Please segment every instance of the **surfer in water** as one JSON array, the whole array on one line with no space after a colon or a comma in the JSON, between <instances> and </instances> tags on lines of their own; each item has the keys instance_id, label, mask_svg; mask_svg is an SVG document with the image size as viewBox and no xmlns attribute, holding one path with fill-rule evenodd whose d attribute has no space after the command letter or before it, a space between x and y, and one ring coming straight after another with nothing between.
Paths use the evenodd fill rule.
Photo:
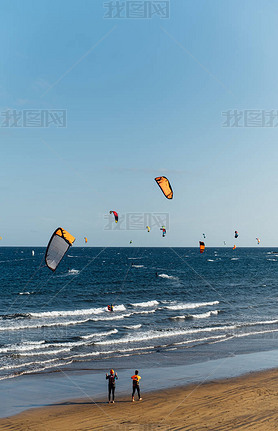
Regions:
<instances>
[{"instance_id":1,"label":"surfer in water","mask_svg":"<svg viewBox=\"0 0 278 431\"><path fill-rule=\"evenodd\" d=\"M112 303L111 305L108 305L108 311L113 312L114 311L114 307Z\"/></svg>"}]
</instances>

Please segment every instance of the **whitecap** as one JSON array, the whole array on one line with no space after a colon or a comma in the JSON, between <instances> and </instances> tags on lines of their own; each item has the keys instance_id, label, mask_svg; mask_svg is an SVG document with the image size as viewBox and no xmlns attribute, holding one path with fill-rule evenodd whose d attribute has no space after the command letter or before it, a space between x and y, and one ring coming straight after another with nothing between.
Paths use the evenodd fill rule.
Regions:
<instances>
[{"instance_id":1,"label":"whitecap","mask_svg":"<svg viewBox=\"0 0 278 431\"><path fill-rule=\"evenodd\" d=\"M162 274L157 275L162 278L176 280L178 280L178 277L176 277L166 274L162 273Z\"/></svg>"},{"instance_id":2,"label":"whitecap","mask_svg":"<svg viewBox=\"0 0 278 431\"><path fill-rule=\"evenodd\" d=\"M131 305L134 307L149 307L154 306L159 304L160 303L156 300L151 300L146 302L132 303Z\"/></svg>"}]
</instances>

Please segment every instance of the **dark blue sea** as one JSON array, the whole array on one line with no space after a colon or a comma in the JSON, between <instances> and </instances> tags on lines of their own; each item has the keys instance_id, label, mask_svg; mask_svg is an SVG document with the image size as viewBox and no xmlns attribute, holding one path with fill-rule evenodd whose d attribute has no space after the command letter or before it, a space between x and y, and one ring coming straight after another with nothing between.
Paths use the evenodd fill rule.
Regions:
<instances>
[{"instance_id":1,"label":"dark blue sea","mask_svg":"<svg viewBox=\"0 0 278 431\"><path fill-rule=\"evenodd\" d=\"M207 248L202 255L197 248L131 248L83 248L71 247L54 274L44 264L45 248L1 247L0 252L1 304L0 311L0 378L5 379L21 375L74 369L97 368L99 363L115 363L119 366L132 358L133 363L169 365L190 364L240 354L278 349L278 250L263 248ZM114 313L108 312L107 304L114 304Z\"/></svg>"}]
</instances>

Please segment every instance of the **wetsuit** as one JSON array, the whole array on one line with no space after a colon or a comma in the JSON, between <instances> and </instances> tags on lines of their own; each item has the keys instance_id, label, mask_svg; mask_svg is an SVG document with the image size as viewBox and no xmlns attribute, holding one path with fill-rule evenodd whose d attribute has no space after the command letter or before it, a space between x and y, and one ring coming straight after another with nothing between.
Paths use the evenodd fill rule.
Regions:
<instances>
[{"instance_id":1,"label":"wetsuit","mask_svg":"<svg viewBox=\"0 0 278 431\"><path fill-rule=\"evenodd\" d=\"M112 395L112 401L114 401L115 389L115 384L116 386L115 380L118 379L117 374L108 374L110 375L106 375L106 379L109 379L108 386L108 395L109 401L110 403L111 393Z\"/></svg>"},{"instance_id":2,"label":"wetsuit","mask_svg":"<svg viewBox=\"0 0 278 431\"><path fill-rule=\"evenodd\" d=\"M133 380L133 385L132 398L134 398L134 395L137 390L138 397L139 399L141 398L139 382L141 378L139 375L134 375L130 378Z\"/></svg>"}]
</instances>

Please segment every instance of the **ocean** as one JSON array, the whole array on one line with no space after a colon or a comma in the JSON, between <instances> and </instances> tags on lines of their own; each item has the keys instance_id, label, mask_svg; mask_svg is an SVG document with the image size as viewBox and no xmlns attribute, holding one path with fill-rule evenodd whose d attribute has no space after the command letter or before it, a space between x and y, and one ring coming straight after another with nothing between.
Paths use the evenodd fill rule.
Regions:
<instances>
[{"instance_id":1,"label":"ocean","mask_svg":"<svg viewBox=\"0 0 278 431\"><path fill-rule=\"evenodd\" d=\"M151 365L164 366L190 364L249 353L274 350L278 348L278 250L259 247L253 248L207 248L202 255L197 248L130 248L71 248L54 274L44 266L44 248L0 247L1 306L0 311L0 380L15 378L24 374L45 373L56 371L87 369L116 365L124 367L128 360L135 367ZM107 304L114 304L114 313L108 311Z\"/></svg>"}]
</instances>

